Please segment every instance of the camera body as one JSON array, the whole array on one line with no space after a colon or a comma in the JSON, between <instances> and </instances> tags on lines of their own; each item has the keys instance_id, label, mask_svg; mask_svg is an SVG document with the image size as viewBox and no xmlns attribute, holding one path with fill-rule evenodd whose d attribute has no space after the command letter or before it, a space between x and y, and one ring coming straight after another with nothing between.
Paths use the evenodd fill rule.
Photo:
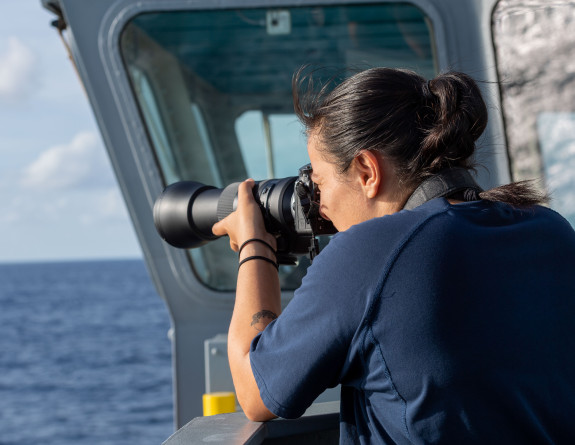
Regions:
<instances>
[{"instance_id":1,"label":"camera body","mask_svg":"<svg viewBox=\"0 0 575 445\"><path fill-rule=\"evenodd\" d=\"M253 188L253 195L261 210L266 229L277 238L277 258L279 264L296 264L298 256L306 254L312 259L319 251L316 235L331 234L338 232L330 222L322 218L319 212L320 192L311 179L312 168L310 163L300 168L297 177L291 177L258 181ZM237 192L240 182L233 183L222 189L191 181L181 181L168 186L156 201L153 210L155 226L161 237L172 246L180 248L195 248L217 238L212 232L212 226L237 209Z\"/></svg>"}]
</instances>

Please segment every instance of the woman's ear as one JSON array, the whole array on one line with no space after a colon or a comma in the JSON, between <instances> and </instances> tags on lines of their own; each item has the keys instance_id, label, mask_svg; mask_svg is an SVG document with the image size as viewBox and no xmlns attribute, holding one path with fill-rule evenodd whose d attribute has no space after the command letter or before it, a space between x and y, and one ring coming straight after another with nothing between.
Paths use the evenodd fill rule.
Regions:
<instances>
[{"instance_id":1,"label":"woman's ear","mask_svg":"<svg viewBox=\"0 0 575 445\"><path fill-rule=\"evenodd\" d=\"M374 151L365 150L358 155L354 160L356 169L360 183L360 185L368 198L375 198L378 194L383 181L382 179L383 171L380 164L381 161L378 155Z\"/></svg>"}]
</instances>

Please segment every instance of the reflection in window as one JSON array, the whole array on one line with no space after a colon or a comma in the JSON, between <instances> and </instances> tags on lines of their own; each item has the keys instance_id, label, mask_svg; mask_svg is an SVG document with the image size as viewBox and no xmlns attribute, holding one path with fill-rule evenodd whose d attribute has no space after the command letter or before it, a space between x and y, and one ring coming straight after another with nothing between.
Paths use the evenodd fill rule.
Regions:
<instances>
[{"instance_id":1,"label":"reflection in window","mask_svg":"<svg viewBox=\"0 0 575 445\"><path fill-rule=\"evenodd\" d=\"M575 226L575 113L558 113L546 112L539 115L537 121L537 132L542 153L545 175L548 180L548 186L552 192L553 202L553 207L564 216Z\"/></svg>"},{"instance_id":2,"label":"reflection in window","mask_svg":"<svg viewBox=\"0 0 575 445\"><path fill-rule=\"evenodd\" d=\"M206 125L203 116L199 107L196 103L192 103L191 107L193 119L193 123L197 128L200 144L198 144L202 149L207 159L212 179L211 185L219 187L223 187L227 184L224 184L220 176L218 167L207 131Z\"/></svg>"},{"instance_id":3,"label":"reflection in window","mask_svg":"<svg viewBox=\"0 0 575 445\"><path fill-rule=\"evenodd\" d=\"M301 7L270 9L265 8L200 10L144 13L131 20L121 34L121 51L148 134L166 182L192 180L220 187L249 177L260 178L297 176L298 167L309 162L302 130L293 113L291 82L293 73L304 65L331 69L320 75L319 82L326 82L336 72L343 73L346 69L379 66L410 68L429 78L436 74L430 23L420 9L404 2L378 4ZM226 239L211 242L189 254L197 277L209 287L220 290L234 290L237 276L237 258ZM298 267L281 267L280 278L283 289L297 289L309 263L303 259ZM141 73L149 84L145 89L137 73Z\"/></svg>"},{"instance_id":4,"label":"reflection in window","mask_svg":"<svg viewBox=\"0 0 575 445\"><path fill-rule=\"evenodd\" d=\"M513 180L531 179L544 177L552 195L552 206L569 218L571 223L575 225L575 183L568 178L575 173L575 152L573 140L573 116L575 112L575 9L574 2L549 2L545 0L499 0L493 16L493 32L497 58L506 135Z\"/></svg>"},{"instance_id":5,"label":"reflection in window","mask_svg":"<svg viewBox=\"0 0 575 445\"><path fill-rule=\"evenodd\" d=\"M306 142L301 125L296 116L292 114L282 115L266 115L259 111L248 111L238 118L236 125L236 130L243 159L249 177L256 179L263 179L293 176L297 176L299 168L310 161L307 153Z\"/></svg>"},{"instance_id":6,"label":"reflection in window","mask_svg":"<svg viewBox=\"0 0 575 445\"><path fill-rule=\"evenodd\" d=\"M156 156L160 164L167 183L171 183L177 181L176 165L173 154L169 148L169 144L162 124L159 110L151 87L144 73L136 67L132 67L131 72L131 76L133 80L133 85L138 95L144 99L141 104L141 110L147 125L148 133L156 150Z\"/></svg>"}]
</instances>

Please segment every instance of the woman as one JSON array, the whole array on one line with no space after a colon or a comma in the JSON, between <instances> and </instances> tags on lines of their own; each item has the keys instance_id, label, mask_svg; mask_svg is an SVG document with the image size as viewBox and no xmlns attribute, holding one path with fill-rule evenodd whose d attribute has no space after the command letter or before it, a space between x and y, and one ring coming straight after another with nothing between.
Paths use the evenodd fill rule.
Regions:
<instances>
[{"instance_id":1,"label":"woman","mask_svg":"<svg viewBox=\"0 0 575 445\"><path fill-rule=\"evenodd\" d=\"M300 416L325 388L341 384L341 442L349 443L571 443L575 437L573 417L575 410L575 278L575 232L561 216L537 204L544 200L525 183L512 184L484 192L468 181L463 187L447 187L433 199L425 193L413 202L426 185L453 172L469 170L476 141L487 125L487 111L478 87L467 75L451 71L428 82L411 71L377 68L356 74L332 90L301 98L297 87L303 82L296 77L294 95L296 111L306 127L313 179L320 189L320 213L340 231L314 261L293 299L281 315L280 290L274 255L275 238L266 232L259 209L252 196L253 180L240 185L238 210L214 226L215 235L229 235L232 249L241 251L236 302L229 331L228 354L238 399L248 418L261 421L277 416L292 418Z\"/></svg>"}]
</instances>

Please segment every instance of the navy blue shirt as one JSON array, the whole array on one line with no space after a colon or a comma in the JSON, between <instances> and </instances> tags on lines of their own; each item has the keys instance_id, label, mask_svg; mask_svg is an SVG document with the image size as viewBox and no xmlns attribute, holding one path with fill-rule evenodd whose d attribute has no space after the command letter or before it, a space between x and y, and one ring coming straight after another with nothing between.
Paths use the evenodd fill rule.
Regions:
<instances>
[{"instance_id":1,"label":"navy blue shirt","mask_svg":"<svg viewBox=\"0 0 575 445\"><path fill-rule=\"evenodd\" d=\"M367 221L338 234L316 259L283 314L254 339L250 354L251 364L263 401L270 411L283 418L298 418L322 391L341 383L341 443L466 443L575 443L575 232L563 217L546 208L515 209L505 204L480 201L451 205L442 197L411 210Z\"/></svg>"}]
</instances>

